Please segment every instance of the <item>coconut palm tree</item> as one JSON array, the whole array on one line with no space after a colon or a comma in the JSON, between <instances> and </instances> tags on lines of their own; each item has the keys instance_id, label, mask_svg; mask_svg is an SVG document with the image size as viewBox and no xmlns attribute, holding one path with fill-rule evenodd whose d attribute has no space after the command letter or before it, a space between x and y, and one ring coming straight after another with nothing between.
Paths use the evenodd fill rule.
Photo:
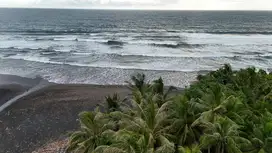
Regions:
<instances>
[{"instance_id":1,"label":"coconut palm tree","mask_svg":"<svg viewBox=\"0 0 272 153\"><path fill-rule=\"evenodd\" d=\"M223 86L217 83L211 83L209 88L208 88L204 91L203 92L201 98L196 99L192 99L190 104L196 112L200 113L200 117L193 123L193 127L194 126L202 122L213 122L219 117L226 113L227 113L227 111L226 106L233 101L234 96L227 96Z\"/></svg>"},{"instance_id":2,"label":"coconut palm tree","mask_svg":"<svg viewBox=\"0 0 272 153\"><path fill-rule=\"evenodd\" d=\"M147 93L150 94L157 95L157 102L160 108L166 101L170 100L169 97L169 93L176 89L176 88L171 86L167 89L165 88L164 83L161 77L159 79L155 80L154 80L152 84L147 83L145 75L143 74L138 73L137 75L131 77L132 83L128 82L129 86L129 87L132 91L132 96L133 96L135 100L136 98L138 102L138 104L140 100L146 96L148 96Z\"/></svg>"},{"instance_id":3,"label":"coconut palm tree","mask_svg":"<svg viewBox=\"0 0 272 153\"><path fill-rule=\"evenodd\" d=\"M83 112L79 114L81 129L78 131L73 133L70 138L69 143L68 151L74 151L78 153L93 152L98 146L110 144L111 142L111 138L113 137L114 133L111 129L113 128L113 125L106 115L102 113L95 111L97 112Z\"/></svg>"},{"instance_id":4,"label":"coconut palm tree","mask_svg":"<svg viewBox=\"0 0 272 153\"><path fill-rule=\"evenodd\" d=\"M116 92L112 97L110 96L106 96L105 98L106 102L104 108L105 106L106 110L108 113L116 111L121 111L121 105L127 100L125 99L121 99L119 95Z\"/></svg>"},{"instance_id":5,"label":"coconut palm tree","mask_svg":"<svg viewBox=\"0 0 272 153\"><path fill-rule=\"evenodd\" d=\"M191 108L190 102L186 96L178 96L165 107L167 107L167 111L166 112L171 120L172 121L171 126L168 127L169 132L173 135L175 136L171 138L174 143L175 141L176 149L177 150L179 146L189 145L193 143L197 140L199 135L200 135L197 129L197 128L192 127L192 123L196 120L196 116L194 112Z\"/></svg>"},{"instance_id":6,"label":"coconut palm tree","mask_svg":"<svg viewBox=\"0 0 272 153\"><path fill-rule=\"evenodd\" d=\"M214 124L212 123L205 123L206 127L205 131L204 129L204 133L200 138L200 148L203 149L207 149L209 153L211 150L215 153L242 153L241 149L240 147L245 144L250 144L250 141L245 138L244 138L239 135L240 131L239 130L239 126L235 123L226 118L219 118Z\"/></svg>"},{"instance_id":7,"label":"coconut palm tree","mask_svg":"<svg viewBox=\"0 0 272 153\"><path fill-rule=\"evenodd\" d=\"M164 83L161 77L158 79L153 81L153 84L151 86L153 94L156 95L157 93L158 97L158 101L157 102L159 107L160 107L166 102L170 100L169 98L169 94L174 90L176 89L175 87L171 86L166 90L165 85L164 87Z\"/></svg>"},{"instance_id":8,"label":"coconut palm tree","mask_svg":"<svg viewBox=\"0 0 272 153\"><path fill-rule=\"evenodd\" d=\"M129 87L132 91L138 91L142 94L144 94L147 90L151 89L149 88L150 86L146 81L146 77L145 75L141 73L137 73L136 75L131 76L131 78L132 82L125 81L128 83Z\"/></svg>"},{"instance_id":9,"label":"coconut palm tree","mask_svg":"<svg viewBox=\"0 0 272 153\"><path fill-rule=\"evenodd\" d=\"M158 152L164 148L168 148L168 150L170 150L174 149L174 144L170 142L167 138L168 136L167 125L170 125L170 120L167 119L167 115L165 111L164 110L165 106L164 108L165 103L162 107L158 107L158 104L156 103L157 97L158 99L157 95L153 96L151 93L147 98L140 103L139 103L134 100L132 100L132 105L133 105L129 112L121 113L123 114L123 118L120 122L121 129L128 131L131 131L143 136L145 142L149 142L147 146L150 146L150 148L154 148L154 151Z\"/></svg>"},{"instance_id":10,"label":"coconut palm tree","mask_svg":"<svg viewBox=\"0 0 272 153\"><path fill-rule=\"evenodd\" d=\"M230 83L233 83L233 76L234 72L231 67L231 65L227 64L226 63L223 67L216 71L210 73L208 76L210 76L212 79L213 80L221 84L226 85Z\"/></svg>"},{"instance_id":11,"label":"coconut palm tree","mask_svg":"<svg viewBox=\"0 0 272 153\"><path fill-rule=\"evenodd\" d=\"M199 149L199 145L198 144L194 144L190 147L179 147L178 153L202 153L200 147Z\"/></svg>"},{"instance_id":12,"label":"coconut palm tree","mask_svg":"<svg viewBox=\"0 0 272 153\"><path fill-rule=\"evenodd\" d=\"M156 148L154 148L153 144L152 135L135 133L136 132L130 131L122 130L117 133L117 142L121 142L114 145L122 148L128 152L139 153L174 153L173 147L174 149L174 144L164 137L160 137L159 139L161 143L161 145Z\"/></svg>"},{"instance_id":13,"label":"coconut palm tree","mask_svg":"<svg viewBox=\"0 0 272 153\"><path fill-rule=\"evenodd\" d=\"M233 71L229 65L225 65L224 67L214 72L209 73L200 77L198 82L193 83L190 87L186 88L180 95L169 94L172 90L166 91L162 78L154 81L150 84L145 81L146 77L142 73L132 77L133 83L129 84L132 91L131 99L127 104L122 104L122 101L116 93L111 97L106 97L106 113L102 113L98 111L90 112L84 112L80 114L81 129L71 135L68 149L80 153L86 152L95 153L202 153L272 153L272 93L272 75L260 70L259 72L254 68L250 68L238 71Z\"/></svg>"},{"instance_id":14,"label":"coconut palm tree","mask_svg":"<svg viewBox=\"0 0 272 153\"><path fill-rule=\"evenodd\" d=\"M119 130L119 131L115 133L112 142L114 142L110 145L105 145L97 147L94 153L115 152L121 153L123 152L136 153L142 151L140 152L144 153L144 150L141 150L141 146L144 144L139 143L140 136L136 133L129 131L123 130Z\"/></svg>"},{"instance_id":15,"label":"coconut palm tree","mask_svg":"<svg viewBox=\"0 0 272 153\"><path fill-rule=\"evenodd\" d=\"M256 153L268 153L272 152L272 147L271 149L272 143L272 122L271 117L267 118L267 116L263 118L263 123L259 124L256 124L252 126L252 132L250 131L247 133L253 133L249 135L250 140L251 138L252 146L250 146L243 150L247 151L245 152Z\"/></svg>"},{"instance_id":16,"label":"coconut palm tree","mask_svg":"<svg viewBox=\"0 0 272 153\"><path fill-rule=\"evenodd\" d=\"M121 149L117 147L110 146L104 145L100 146L99 146L93 151L89 153L128 153L126 151Z\"/></svg>"},{"instance_id":17,"label":"coconut palm tree","mask_svg":"<svg viewBox=\"0 0 272 153\"><path fill-rule=\"evenodd\" d=\"M141 135L131 131L121 130L116 133L114 141L116 141L111 145L105 145L97 147L94 153L103 153L107 152L109 153L113 152L120 153L174 153L173 146L173 144L166 139L162 138L161 137L162 146L161 146L157 148L156 149L151 146L150 145L150 137L147 135Z\"/></svg>"},{"instance_id":18,"label":"coconut palm tree","mask_svg":"<svg viewBox=\"0 0 272 153\"><path fill-rule=\"evenodd\" d=\"M169 136L166 130L166 125L170 125L167 119L167 117L163 109L166 107L158 107L157 103L155 102L157 97L151 94L147 99L143 100L139 103L135 101L132 101L132 107L129 111L125 112L113 112L114 116L118 116L123 119L121 119L118 124L120 125L120 130L116 132L114 136L113 141L110 145L104 145L98 148L97 152L101 151L105 149L110 151L110 149L132 153L175 153L175 148L174 143L169 141L167 138Z\"/></svg>"}]
</instances>

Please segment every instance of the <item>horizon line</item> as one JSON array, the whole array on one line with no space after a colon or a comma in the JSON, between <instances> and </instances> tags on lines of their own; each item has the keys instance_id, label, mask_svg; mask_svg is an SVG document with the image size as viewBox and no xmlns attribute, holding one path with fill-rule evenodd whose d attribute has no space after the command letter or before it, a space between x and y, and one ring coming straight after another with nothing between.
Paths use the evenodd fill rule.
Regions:
<instances>
[{"instance_id":1,"label":"horizon line","mask_svg":"<svg viewBox=\"0 0 272 153\"><path fill-rule=\"evenodd\" d=\"M0 6L0 9L46 9L63 10L108 10L125 11L272 11L272 10L257 10L243 9L239 10L231 9L220 9L222 10L210 9L211 10L207 9L155 9L149 8L151 9L137 8L103 8L86 8L74 7L68 8L68 7L63 8L55 7L4 7Z\"/></svg>"}]
</instances>

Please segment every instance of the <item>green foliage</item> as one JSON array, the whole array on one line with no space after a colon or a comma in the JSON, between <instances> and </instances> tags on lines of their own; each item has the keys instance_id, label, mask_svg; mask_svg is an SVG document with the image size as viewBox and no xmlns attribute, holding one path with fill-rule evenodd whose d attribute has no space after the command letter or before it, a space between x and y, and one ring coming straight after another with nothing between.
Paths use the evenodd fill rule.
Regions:
<instances>
[{"instance_id":1,"label":"green foliage","mask_svg":"<svg viewBox=\"0 0 272 153\"><path fill-rule=\"evenodd\" d=\"M116 93L111 97L106 97L105 114L97 110L94 112L84 112L79 115L81 125L81 129L71 135L68 151L73 151L79 153L83 153L87 152L94 153L272 153L272 74L268 74L264 71L253 68L249 68L236 71L232 70L231 65L225 65L216 71L203 75L198 76L198 81L178 94L173 94L173 86L167 89L164 84L162 78L155 80L150 83L146 82L146 76L141 74L131 77L132 83L128 83L132 93L131 98L124 104L120 97Z\"/></svg>"},{"instance_id":2,"label":"green foliage","mask_svg":"<svg viewBox=\"0 0 272 153\"><path fill-rule=\"evenodd\" d=\"M178 153L202 153L201 150L197 144L194 144L190 147L184 147L180 146L178 150Z\"/></svg>"},{"instance_id":3,"label":"green foliage","mask_svg":"<svg viewBox=\"0 0 272 153\"><path fill-rule=\"evenodd\" d=\"M119 111L121 110L121 106L122 104L126 99L121 100L121 99L117 93L116 93L111 97L112 96L107 96L105 97L106 101L106 106L103 107L105 107L107 112L109 113L112 112Z\"/></svg>"},{"instance_id":4,"label":"green foliage","mask_svg":"<svg viewBox=\"0 0 272 153\"><path fill-rule=\"evenodd\" d=\"M114 127L109 123L112 121L108 120L108 119L107 115L99 112L83 112L79 115L81 127L81 130L76 132L71 135L69 145L68 151L83 152L83 153L87 152L91 152L95 150L98 146L110 144L111 138L112 137L114 133L114 132L110 129Z\"/></svg>"}]
</instances>

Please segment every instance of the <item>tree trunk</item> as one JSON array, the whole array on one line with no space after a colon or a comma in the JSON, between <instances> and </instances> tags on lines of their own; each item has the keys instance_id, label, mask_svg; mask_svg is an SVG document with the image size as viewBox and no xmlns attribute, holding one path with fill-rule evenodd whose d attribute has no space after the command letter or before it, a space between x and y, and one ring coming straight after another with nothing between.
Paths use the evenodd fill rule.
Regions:
<instances>
[{"instance_id":1,"label":"tree trunk","mask_svg":"<svg viewBox=\"0 0 272 153\"><path fill-rule=\"evenodd\" d=\"M222 146L221 151L221 153L224 153L224 146Z\"/></svg>"},{"instance_id":2,"label":"tree trunk","mask_svg":"<svg viewBox=\"0 0 272 153\"><path fill-rule=\"evenodd\" d=\"M219 143L218 146L216 148L216 153L220 153L221 151L221 145Z\"/></svg>"}]
</instances>

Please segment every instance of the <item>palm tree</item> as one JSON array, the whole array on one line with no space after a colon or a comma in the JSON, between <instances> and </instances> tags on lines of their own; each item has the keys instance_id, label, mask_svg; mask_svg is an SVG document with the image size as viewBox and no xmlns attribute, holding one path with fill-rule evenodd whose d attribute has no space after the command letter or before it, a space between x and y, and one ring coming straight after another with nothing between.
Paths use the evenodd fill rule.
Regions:
<instances>
[{"instance_id":1,"label":"palm tree","mask_svg":"<svg viewBox=\"0 0 272 153\"><path fill-rule=\"evenodd\" d=\"M212 149L214 153L243 153L240 149L241 146L245 144L250 144L250 141L245 138L244 138L239 135L240 131L239 130L239 126L235 123L226 118L219 118L214 124L212 123L205 123L206 127L205 131L204 129L204 133L200 138L200 147L203 149L207 149L209 153Z\"/></svg>"},{"instance_id":2,"label":"palm tree","mask_svg":"<svg viewBox=\"0 0 272 153\"><path fill-rule=\"evenodd\" d=\"M107 152L109 153L113 152L120 153L174 153L173 146L173 144L166 139L165 138L161 138L162 146L161 146L157 148L156 149L151 146L150 145L150 137L147 135L143 135L130 131L125 130L121 130L116 133L114 141L115 142L111 145L105 145L97 147L95 151L92 153L103 153Z\"/></svg>"},{"instance_id":3,"label":"palm tree","mask_svg":"<svg viewBox=\"0 0 272 153\"><path fill-rule=\"evenodd\" d=\"M191 106L196 112L200 113L200 117L193 123L193 127L194 126L202 122L214 122L216 118L221 116L222 115L227 112L226 107L226 105L232 101L233 96L231 96L227 97L227 96L224 92L223 86L217 83L213 84L210 84L210 87L205 90L202 94L201 98L191 100Z\"/></svg>"},{"instance_id":4,"label":"palm tree","mask_svg":"<svg viewBox=\"0 0 272 153\"><path fill-rule=\"evenodd\" d=\"M234 71L232 70L231 65L227 64L226 63L223 67L216 71L212 72L209 74L213 79L214 80L219 83L225 85L226 85L233 82L233 75Z\"/></svg>"},{"instance_id":5,"label":"palm tree","mask_svg":"<svg viewBox=\"0 0 272 153\"><path fill-rule=\"evenodd\" d=\"M150 84L146 82L146 78L144 74L138 73L138 74L131 76L131 78L132 82L130 82L126 81L127 84L128 82L128 86L131 91L132 91L132 97L137 103L141 103L142 100L147 99L144 97L148 96L145 94L151 94L151 91L152 89Z\"/></svg>"},{"instance_id":6,"label":"palm tree","mask_svg":"<svg viewBox=\"0 0 272 153\"><path fill-rule=\"evenodd\" d=\"M192 127L192 123L195 121L196 117L188 99L186 96L178 96L172 101L167 105L167 113L172 122L171 126L167 127L170 129L168 129L171 134L175 136L176 137L172 137L173 142L175 142L176 148L177 151L179 146L189 145L195 142L198 138L200 134L199 133L197 129L197 128Z\"/></svg>"},{"instance_id":7,"label":"palm tree","mask_svg":"<svg viewBox=\"0 0 272 153\"><path fill-rule=\"evenodd\" d=\"M76 151L74 152L80 153L91 152L95 150L98 146L110 144L111 142L111 138L113 137L114 133L111 129L113 128L113 125L109 119L102 113L95 111L97 112L83 112L79 114L81 129L78 131L73 133L70 138L68 151Z\"/></svg>"},{"instance_id":8,"label":"palm tree","mask_svg":"<svg viewBox=\"0 0 272 153\"><path fill-rule=\"evenodd\" d=\"M179 147L178 153L202 153L200 147L199 149L199 145L198 144L194 144L190 147Z\"/></svg>"},{"instance_id":9,"label":"palm tree","mask_svg":"<svg viewBox=\"0 0 272 153\"><path fill-rule=\"evenodd\" d=\"M250 68L238 71L233 71L229 65L225 65L224 67L201 77L199 81L193 84L178 96L170 93L172 89L166 90L162 78L157 79L150 84L145 82L146 76L141 74L132 77L133 83L129 84L132 91L131 101L125 105L117 94L106 97L106 113L102 113L98 111L80 113L80 119L81 129L71 135L68 150L80 153L86 152L93 153L202 153L272 153L272 106L271 102L272 88L272 75L262 71L258 71L254 68Z\"/></svg>"},{"instance_id":10,"label":"palm tree","mask_svg":"<svg viewBox=\"0 0 272 153\"><path fill-rule=\"evenodd\" d=\"M148 136L142 135L136 132L132 131L125 130L121 130L116 133L116 144L115 142L114 146L119 146L117 147L121 148L127 152L138 153L147 153L152 152L154 148L153 149L150 145Z\"/></svg>"},{"instance_id":11,"label":"palm tree","mask_svg":"<svg viewBox=\"0 0 272 153\"><path fill-rule=\"evenodd\" d=\"M111 150L115 151L118 153L126 152L133 153L174 153L175 151L174 143L170 142L167 138L167 132L163 129L167 120L166 116L163 112L163 105L160 109L155 101L156 97L151 96L147 101L143 101L143 103L139 104L137 102L133 102L133 107L130 111L126 112L114 112L110 114L123 118L119 122L120 130L116 132L112 138L113 142L109 145L104 145L97 148L96 152L110 151Z\"/></svg>"},{"instance_id":12,"label":"palm tree","mask_svg":"<svg viewBox=\"0 0 272 153\"><path fill-rule=\"evenodd\" d=\"M105 97L106 101L106 106L103 106L107 109L106 110L108 113L116 111L121 111L121 106L125 101L126 99L121 100L120 96L116 93L111 97L112 96L107 96Z\"/></svg>"},{"instance_id":13,"label":"palm tree","mask_svg":"<svg viewBox=\"0 0 272 153\"><path fill-rule=\"evenodd\" d=\"M132 91L132 96L133 94L134 99L138 99L136 100L139 104L141 99L145 98L146 94L150 94L157 95L157 97L158 97L156 102L158 103L159 107L169 100L170 100L169 96L170 92L171 92L177 88L170 86L166 91L163 81L161 77L159 79L155 80L154 80L152 84L146 83L146 78L144 74L137 73L139 74L136 75L131 77L132 83L128 82L129 86L129 87Z\"/></svg>"},{"instance_id":14,"label":"palm tree","mask_svg":"<svg viewBox=\"0 0 272 153\"><path fill-rule=\"evenodd\" d=\"M144 150L141 150L141 145L144 145L139 143L140 136L136 133L129 131L124 130L120 130L115 133L112 141L114 142L110 145L105 145L97 147L97 149L93 152L95 153L114 152L123 153L121 152L127 153L125 152L136 153L145 153Z\"/></svg>"},{"instance_id":15,"label":"palm tree","mask_svg":"<svg viewBox=\"0 0 272 153\"><path fill-rule=\"evenodd\" d=\"M153 96L151 93L146 99L142 100L141 103L137 102L133 99L132 104L133 105L129 112L122 113L124 119L120 121L121 130L122 129L128 131L132 132L137 133L142 136L142 139L146 142L147 142L146 146L150 146L147 148L154 148L154 151L158 152L167 148L171 152L174 148L174 144L170 142L167 138L169 136L167 130L166 125L170 125L166 112L164 110L164 105L168 105L166 104L165 103L162 107L158 107L158 104L156 103L157 97L158 99L157 95Z\"/></svg>"},{"instance_id":16,"label":"palm tree","mask_svg":"<svg viewBox=\"0 0 272 153\"><path fill-rule=\"evenodd\" d=\"M133 131L122 130L117 133L117 142L120 142L114 145L119 147L120 148L124 148L122 149L127 151L125 152L142 153L174 153L173 147L174 147L173 143L172 143L167 139L163 137L160 137L161 146L160 146L156 148L152 145L152 135L145 134L141 134L133 132Z\"/></svg>"},{"instance_id":17,"label":"palm tree","mask_svg":"<svg viewBox=\"0 0 272 153\"><path fill-rule=\"evenodd\" d=\"M146 83L146 77L145 75L141 73L137 73L136 75L131 76L132 84L131 82L127 82L129 86L130 89L132 89L132 91L136 91L137 90L142 94L143 94L149 89L149 85L150 84Z\"/></svg>"},{"instance_id":18,"label":"palm tree","mask_svg":"<svg viewBox=\"0 0 272 153\"><path fill-rule=\"evenodd\" d=\"M272 143L272 122L270 118L269 120L271 121L263 121L263 123L258 125L253 125L253 131L251 136L250 134L250 138L252 143L252 147L250 147L250 146L245 149L244 150L251 153L271 153L272 151L272 147L271 149Z\"/></svg>"},{"instance_id":19,"label":"palm tree","mask_svg":"<svg viewBox=\"0 0 272 153\"><path fill-rule=\"evenodd\" d=\"M267 76L266 72L261 71L261 69L258 73L257 70L254 68L246 68L248 69L243 69L237 72L234 79L235 86L234 90L239 91L244 94L244 99L246 103L250 104L255 103L259 100L266 96L271 90L271 81L267 80Z\"/></svg>"},{"instance_id":20,"label":"palm tree","mask_svg":"<svg viewBox=\"0 0 272 153\"><path fill-rule=\"evenodd\" d=\"M99 146L93 151L89 153L128 153L126 151L121 149L117 147L110 146L104 145L100 146Z\"/></svg>"},{"instance_id":21,"label":"palm tree","mask_svg":"<svg viewBox=\"0 0 272 153\"><path fill-rule=\"evenodd\" d=\"M166 102L170 100L169 97L168 99L170 93L177 88L174 88L176 87L171 86L168 88L166 92L165 91L166 88L165 87L162 79L161 77L158 79L153 81L153 83L151 87L152 87L152 90L153 94L157 94L159 96L158 99L157 104L158 102L159 107L160 107Z\"/></svg>"}]
</instances>

